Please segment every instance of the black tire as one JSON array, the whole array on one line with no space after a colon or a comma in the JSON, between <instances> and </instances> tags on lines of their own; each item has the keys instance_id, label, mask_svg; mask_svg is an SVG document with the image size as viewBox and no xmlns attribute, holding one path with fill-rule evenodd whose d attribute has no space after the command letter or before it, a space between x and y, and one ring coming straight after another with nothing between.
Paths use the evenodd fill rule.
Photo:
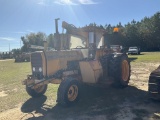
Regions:
<instances>
[{"instance_id":1,"label":"black tire","mask_svg":"<svg viewBox=\"0 0 160 120\"><path fill-rule=\"evenodd\" d=\"M149 91L148 95L150 100L151 99L152 101L156 101L160 102L160 94L154 93L150 93Z\"/></svg>"},{"instance_id":2,"label":"black tire","mask_svg":"<svg viewBox=\"0 0 160 120\"><path fill-rule=\"evenodd\" d=\"M46 84L42 86L41 86L36 89L32 89L31 87L26 86L26 90L29 95L34 98L44 96L42 95L46 92L48 85Z\"/></svg>"},{"instance_id":3,"label":"black tire","mask_svg":"<svg viewBox=\"0 0 160 120\"><path fill-rule=\"evenodd\" d=\"M78 101L79 97L79 83L76 79L69 77L67 78L63 81L61 83L58 89L57 98L58 105L59 104L63 106L68 106L72 105L76 102Z\"/></svg>"},{"instance_id":4,"label":"black tire","mask_svg":"<svg viewBox=\"0 0 160 120\"><path fill-rule=\"evenodd\" d=\"M111 76L114 80L113 86L117 87L121 87L122 88L127 87L130 79L130 71L131 73L130 63L127 55L125 54L121 54L123 55L114 55L114 57L112 57L109 61L109 76Z\"/></svg>"},{"instance_id":5,"label":"black tire","mask_svg":"<svg viewBox=\"0 0 160 120\"><path fill-rule=\"evenodd\" d=\"M100 59L101 64L103 69L103 74L104 76L103 76L105 79L109 76L106 76L108 73L108 69L109 61L113 56L113 54L109 54L109 55L102 56Z\"/></svg>"},{"instance_id":6,"label":"black tire","mask_svg":"<svg viewBox=\"0 0 160 120\"><path fill-rule=\"evenodd\" d=\"M148 85L148 92L149 98L156 101L160 101L160 81L159 77L158 77L154 74L155 75L150 75ZM153 70L152 74L154 72Z\"/></svg>"}]
</instances>

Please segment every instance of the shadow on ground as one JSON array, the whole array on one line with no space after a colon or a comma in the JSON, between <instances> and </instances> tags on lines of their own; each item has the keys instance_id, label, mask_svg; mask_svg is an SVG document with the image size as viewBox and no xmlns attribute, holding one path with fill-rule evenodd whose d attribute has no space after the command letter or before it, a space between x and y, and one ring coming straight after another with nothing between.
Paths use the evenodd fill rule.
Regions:
<instances>
[{"instance_id":1,"label":"shadow on ground","mask_svg":"<svg viewBox=\"0 0 160 120\"><path fill-rule=\"evenodd\" d=\"M46 100L47 100L47 97L45 96L43 96L39 98L31 98L29 99L22 105L21 110L23 113L30 113L36 110L37 113L42 113L44 112L40 110L43 110L41 108Z\"/></svg>"},{"instance_id":2,"label":"shadow on ground","mask_svg":"<svg viewBox=\"0 0 160 120\"><path fill-rule=\"evenodd\" d=\"M41 113L43 116L36 117L34 116L27 119L28 120L80 120L90 120L94 118L96 120L100 119L105 120L116 120L117 118L116 114L123 113L122 110L125 107L129 107L135 116L135 120L142 119L145 115L146 117L150 115L145 109L141 109L138 111L139 109L136 109L133 107L141 105L146 106L151 106L152 102L148 99L147 92L136 88L137 87L131 86L123 89L119 89L108 87L104 88L89 86L84 85L82 88L80 100L74 105L73 106L64 108L64 107L57 105L56 105L52 108L45 108L44 110L44 103L47 97L45 96L42 97L37 99L32 99L32 98L25 102L22 106L21 111L27 113L34 111L36 111L36 113ZM155 106L160 106L160 103L155 103L154 107ZM154 111L156 112L156 108Z\"/></svg>"},{"instance_id":3,"label":"shadow on ground","mask_svg":"<svg viewBox=\"0 0 160 120\"><path fill-rule=\"evenodd\" d=\"M146 55L143 53L139 53L141 54L127 54L129 55L133 56L131 55L135 56L133 55L139 55L137 56L142 55Z\"/></svg>"}]
</instances>

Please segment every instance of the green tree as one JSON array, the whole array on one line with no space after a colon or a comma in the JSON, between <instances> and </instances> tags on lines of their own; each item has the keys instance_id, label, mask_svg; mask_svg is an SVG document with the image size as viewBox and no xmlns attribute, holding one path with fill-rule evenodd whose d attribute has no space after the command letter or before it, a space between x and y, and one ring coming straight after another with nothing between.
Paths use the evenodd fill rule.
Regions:
<instances>
[{"instance_id":1,"label":"green tree","mask_svg":"<svg viewBox=\"0 0 160 120\"><path fill-rule=\"evenodd\" d=\"M29 52L29 47L32 45L43 46L43 41L47 39L46 36L46 34L42 32L37 32L39 33L32 33L25 35L27 36L22 36L21 39L23 43L23 44L22 48L21 48L23 52Z\"/></svg>"},{"instance_id":2,"label":"green tree","mask_svg":"<svg viewBox=\"0 0 160 120\"><path fill-rule=\"evenodd\" d=\"M52 47L53 49L54 45L54 36L55 35L51 34L47 37L48 47Z\"/></svg>"}]
</instances>

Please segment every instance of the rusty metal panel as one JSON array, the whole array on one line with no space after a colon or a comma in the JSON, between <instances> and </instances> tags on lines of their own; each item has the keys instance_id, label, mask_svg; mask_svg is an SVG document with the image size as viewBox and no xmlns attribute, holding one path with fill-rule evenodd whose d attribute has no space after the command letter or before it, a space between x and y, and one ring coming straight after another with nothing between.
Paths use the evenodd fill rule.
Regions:
<instances>
[{"instance_id":1,"label":"rusty metal panel","mask_svg":"<svg viewBox=\"0 0 160 120\"><path fill-rule=\"evenodd\" d=\"M80 51L73 51L67 50L69 51L50 51L46 52L47 66L47 74L48 76L52 75L57 71L61 69L63 69L67 67L67 61L77 60L81 60L83 57L82 52Z\"/></svg>"},{"instance_id":2,"label":"rusty metal panel","mask_svg":"<svg viewBox=\"0 0 160 120\"><path fill-rule=\"evenodd\" d=\"M80 65L81 72L82 76L82 81L86 83L97 83L99 79L103 74L102 66L101 65L98 60L95 60L91 61L83 61L79 63Z\"/></svg>"}]
</instances>

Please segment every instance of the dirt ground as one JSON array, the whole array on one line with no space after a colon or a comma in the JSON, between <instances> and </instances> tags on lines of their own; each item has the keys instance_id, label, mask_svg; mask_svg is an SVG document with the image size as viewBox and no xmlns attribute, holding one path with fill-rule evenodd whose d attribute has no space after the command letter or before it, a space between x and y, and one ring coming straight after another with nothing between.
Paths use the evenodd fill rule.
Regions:
<instances>
[{"instance_id":1,"label":"dirt ground","mask_svg":"<svg viewBox=\"0 0 160 120\"><path fill-rule=\"evenodd\" d=\"M78 103L73 106L68 108L64 108L55 104L52 106L45 104L45 102L48 96L44 96L38 99L31 98L23 103L19 103L14 109L10 109L6 111L0 113L0 120L64 120L119 120L160 120L160 102L156 102L149 99L147 94L148 84L148 79L150 72L159 66L159 63L146 63L131 63L131 77L130 82L128 87L124 89L118 89L110 87L101 88L97 87L89 86L90 87L84 86L82 92L81 98ZM3 92L1 92L0 97L4 97L7 95Z\"/></svg>"}]
</instances>

